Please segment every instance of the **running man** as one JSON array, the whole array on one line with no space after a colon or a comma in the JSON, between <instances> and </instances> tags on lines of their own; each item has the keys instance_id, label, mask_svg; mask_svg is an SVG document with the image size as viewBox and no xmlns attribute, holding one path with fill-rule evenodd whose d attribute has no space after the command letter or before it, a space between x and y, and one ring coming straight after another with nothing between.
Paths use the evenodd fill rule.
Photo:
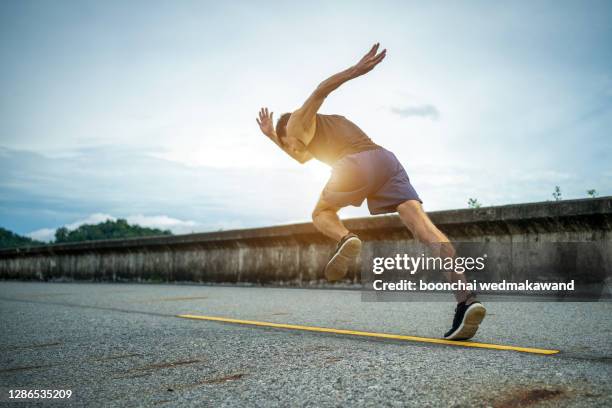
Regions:
<instances>
[{"instance_id":1,"label":"running man","mask_svg":"<svg viewBox=\"0 0 612 408\"><path fill-rule=\"evenodd\" d=\"M393 153L376 144L358 127L343 116L317 113L325 99L330 93L346 82L369 72L386 57L386 48L377 54L380 44L376 43L357 64L328 78L319 85L299 109L291 113L284 113L273 127L273 113L262 107L256 120L262 132L287 154L300 163L305 163L314 157L332 167L332 175L323 190L312 214L314 226L322 233L339 243L325 270L325 276L330 281L342 279L346 274L349 266L360 253L362 242L356 234L350 232L336 214L341 208L349 205L360 206L366 198L371 215L398 212L402 221L417 240L429 246L437 257L455 257L455 249L446 236L432 222L422 208L422 202L409 180L407 173ZM486 313L486 309L475 298L475 293L457 290L455 296L458 303L451 329L443 336L447 339L462 340L473 337ZM446 277L452 282L465 281L464 275L452 272Z\"/></svg>"}]
</instances>

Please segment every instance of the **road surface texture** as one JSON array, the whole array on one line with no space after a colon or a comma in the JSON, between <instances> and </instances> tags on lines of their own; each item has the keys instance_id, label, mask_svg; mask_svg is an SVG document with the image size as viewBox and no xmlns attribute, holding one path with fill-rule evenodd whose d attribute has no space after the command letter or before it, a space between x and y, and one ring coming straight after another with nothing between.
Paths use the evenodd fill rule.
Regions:
<instances>
[{"instance_id":1,"label":"road surface texture","mask_svg":"<svg viewBox=\"0 0 612 408\"><path fill-rule=\"evenodd\" d=\"M73 394L69 400L46 401L40 405L69 406L237 406L242 407L295 406L316 407L339 406L398 406L433 407L612 406L612 303L487 302L488 314L474 342L479 342L559 350L559 354L549 355L292 330L179 318L180 313L269 322L438 338L449 328L454 304L444 302L364 303L358 290L297 289L188 285L0 282L0 385L2 406L21 406L7 399L9 389L70 389Z\"/></svg>"}]
</instances>

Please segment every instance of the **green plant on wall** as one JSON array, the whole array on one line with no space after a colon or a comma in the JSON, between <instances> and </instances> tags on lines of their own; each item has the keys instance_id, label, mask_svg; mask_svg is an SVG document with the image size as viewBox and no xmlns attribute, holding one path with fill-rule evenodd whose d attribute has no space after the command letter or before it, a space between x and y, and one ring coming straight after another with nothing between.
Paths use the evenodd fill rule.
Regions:
<instances>
[{"instance_id":1,"label":"green plant on wall","mask_svg":"<svg viewBox=\"0 0 612 408\"><path fill-rule=\"evenodd\" d=\"M559 201L562 199L562 195L560 186L556 185L552 195L555 201Z\"/></svg>"},{"instance_id":2,"label":"green plant on wall","mask_svg":"<svg viewBox=\"0 0 612 408\"><path fill-rule=\"evenodd\" d=\"M468 201L468 208L479 208L481 207L481 203L479 203L478 199L474 198L469 198Z\"/></svg>"}]
</instances>

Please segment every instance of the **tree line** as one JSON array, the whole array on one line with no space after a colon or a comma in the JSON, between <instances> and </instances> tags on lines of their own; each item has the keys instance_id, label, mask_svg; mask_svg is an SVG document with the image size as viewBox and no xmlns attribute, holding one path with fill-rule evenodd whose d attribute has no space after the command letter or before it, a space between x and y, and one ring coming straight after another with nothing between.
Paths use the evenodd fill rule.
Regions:
<instances>
[{"instance_id":1,"label":"tree line","mask_svg":"<svg viewBox=\"0 0 612 408\"><path fill-rule=\"evenodd\" d=\"M155 228L144 227L135 224L131 225L124 219L119 219L115 220L109 220L96 224L84 224L75 229L71 230L65 227L58 228L55 232L55 239L52 243L62 243L127 238L166 235L172 235L171 230L163 230ZM49 244L31 238L19 235L7 229L0 227L0 248L5 248L28 247Z\"/></svg>"}]
</instances>

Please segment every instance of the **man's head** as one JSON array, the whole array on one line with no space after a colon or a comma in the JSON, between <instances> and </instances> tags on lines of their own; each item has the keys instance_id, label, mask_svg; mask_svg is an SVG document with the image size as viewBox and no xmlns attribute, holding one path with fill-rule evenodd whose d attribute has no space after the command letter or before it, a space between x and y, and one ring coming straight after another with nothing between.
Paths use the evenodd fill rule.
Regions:
<instances>
[{"instance_id":1,"label":"man's head","mask_svg":"<svg viewBox=\"0 0 612 408\"><path fill-rule=\"evenodd\" d=\"M283 113L278 120L276 124L275 130L278 137L279 142L283 145L285 145L286 131L286 127L288 122L291 115L291 113Z\"/></svg>"},{"instance_id":2,"label":"man's head","mask_svg":"<svg viewBox=\"0 0 612 408\"><path fill-rule=\"evenodd\" d=\"M289 148L297 152L301 152L305 150L306 146L300 140L293 136L287 136L287 124L292 113L285 113L278 119L275 130L278 137L279 141L284 148Z\"/></svg>"}]
</instances>

